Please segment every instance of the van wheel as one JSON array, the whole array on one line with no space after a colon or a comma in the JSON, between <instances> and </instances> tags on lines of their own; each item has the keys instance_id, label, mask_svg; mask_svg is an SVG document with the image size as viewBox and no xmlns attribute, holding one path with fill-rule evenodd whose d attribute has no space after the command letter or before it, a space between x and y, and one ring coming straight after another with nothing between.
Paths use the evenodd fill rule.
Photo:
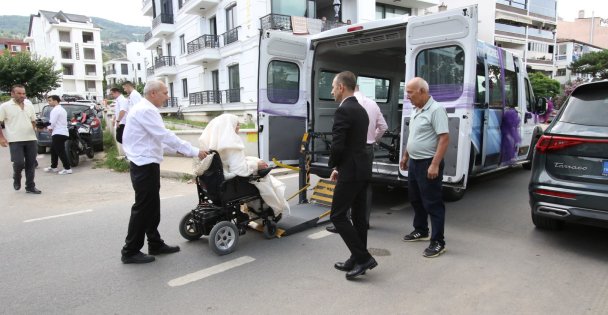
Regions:
<instances>
[{"instance_id":1,"label":"van wheel","mask_svg":"<svg viewBox=\"0 0 608 315\"><path fill-rule=\"evenodd\" d=\"M559 230L563 228L564 227L564 223L563 221L550 218L536 214L532 211L532 221L535 226L540 229L553 230Z\"/></svg>"},{"instance_id":2,"label":"van wheel","mask_svg":"<svg viewBox=\"0 0 608 315\"><path fill-rule=\"evenodd\" d=\"M46 152L46 147L44 146L38 145L37 148L37 153L40 154L45 154Z\"/></svg>"},{"instance_id":3,"label":"van wheel","mask_svg":"<svg viewBox=\"0 0 608 315\"><path fill-rule=\"evenodd\" d=\"M450 202L457 201L463 198L464 194L465 196L466 189L453 187L444 186L442 191L443 195L443 200L447 202Z\"/></svg>"}]
</instances>

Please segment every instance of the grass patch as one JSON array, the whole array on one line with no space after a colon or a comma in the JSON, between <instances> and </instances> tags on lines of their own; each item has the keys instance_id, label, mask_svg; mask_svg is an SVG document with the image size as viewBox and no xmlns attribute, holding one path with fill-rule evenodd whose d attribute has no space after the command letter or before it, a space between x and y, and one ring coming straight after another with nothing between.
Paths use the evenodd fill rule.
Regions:
<instances>
[{"instance_id":1,"label":"grass patch","mask_svg":"<svg viewBox=\"0 0 608 315\"><path fill-rule=\"evenodd\" d=\"M172 122L170 123L189 125L194 127L198 127L202 128L206 127L207 123L205 122L196 121L188 120L181 120L174 117L168 116L162 118L166 122Z\"/></svg>"},{"instance_id":2,"label":"grass patch","mask_svg":"<svg viewBox=\"0 0 608 315\"><path fill-rule=\"evenodd\" d=\"M112 134L104 129L103 135L104 149L106 156L105 160L98 163L98 166L108 168L118 172L125 172L129 171L129 162L123 158L119 158L118 154L118 150L115 144Z\"/></svg>"}]
</instances>

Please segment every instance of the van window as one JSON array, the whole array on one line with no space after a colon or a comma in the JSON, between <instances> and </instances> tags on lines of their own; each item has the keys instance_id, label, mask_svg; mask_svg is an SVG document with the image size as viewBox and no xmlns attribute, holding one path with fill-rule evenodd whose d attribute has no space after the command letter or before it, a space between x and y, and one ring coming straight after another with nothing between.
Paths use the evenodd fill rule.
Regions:
<instances>
[{"instance_id":1,"label":"van window","mask_svg":"<svg viewBox=\"0 0 608 315\"><path fill-rule=\"evenodd\" d=\"M502 95L502 83L500 77L500 67L495 65L488 65L488 69L489 89L488 93L489 95L489 108L503 108Z\"/></svg>"},{"instance_id":2,"label":"van window","mask_svg":"<svg viewBox=\"0 0 608 315\"><path fill-rule=\"evenodd\" d=\"M373 78L369 77L359 76L357 80L357 83L361 92L367 97L373 100L377 103L387 103L388 101L389 89L390 81L386 79Z\"/></svg>"},{"instance_id":3,"label":"van window","mask_svg":"<svg viewBox=\"0 0 608 315\"><path fill-rule=\"evenodd\" d=\"M332 86L333 79L338 72L320 71L317 87L318 95L320 100L329 100L333 101L334 99L331 94Z\"/></svg>"},{"instance_id":4,"label":"van window","mask_svg":"<svg viewBox=\"0 0 608 315\"><path fill-rule=\"evenodd\" d=\"M416 56L416 76L424 78L429 83L430 93L436 101L452 101L457 99L462 95L464 78L464 52L462 48L458 46L448 46L423 50Z\"/></svg>"},{"instance_id":5,"label":"van window","mask_svg":"<svg viewBox=\"0 0 608 315\"><path fill-rule=\"evenodd\" d=\"M271 61L268 66L267 79L267 96L270 102L284 104L296 104L299 98L299 83L300 73L297 64L283 61Z\"/></svg>"},{"instance_id":6,"label":"van window","mask_svg":"<svg viewBox=\"0 0 608 315\"><path fill-rule=\"evenodd\" d=\"M534 101L532 95L530 85L528 78L524 78L525 81L524 86L525 84L526 103L526 110L529 112L533 111L531 106Z\"/></svg>"},{"instance_id":7,"label":"van window","mask_svg":"<svg viewBox=\"0 0 608 315\"><path fill-rule=\"evenodd\" d=\"M505 90L506 102L505 106L515 108L518 106L518 92L517 75L515 72L504 69L505 79Z\"/></svg>"},{"instance_id":8,"label":"van window","mask_svg":"<svg viewBox=\"0 0 608 315\"><path fill-rule=\"evenodd\" d=\"M406 82L402 81L400 83L399 89L398 102L399 104L403 104L404 99L405 95L405 83Z\"/></svg>"},{"instance_id":9,"label":"van window","mask_svg":"<svg viewBox=\"0 0 608 315\"><path fill-rule=\"evenodd\" d=\"M483 58L477 58L476 77L476 85L475 106L478 107L485 108L486 101L485 97L487 92L486 88L485 67L484 63Z\"/></svg>"}]
</instances>

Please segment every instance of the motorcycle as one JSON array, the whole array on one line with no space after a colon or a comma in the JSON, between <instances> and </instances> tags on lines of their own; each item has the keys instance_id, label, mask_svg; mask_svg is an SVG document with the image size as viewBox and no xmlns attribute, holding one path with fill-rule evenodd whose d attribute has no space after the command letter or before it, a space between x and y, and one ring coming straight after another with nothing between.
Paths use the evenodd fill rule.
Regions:
<instances>
[{"instance_id":1,"label":"motorcycle","mask_svg":"<svg viewBox=\"0 0 608 315\"><path fill-rule=\"evenodd\" d=\"M79 156L85 154L87 157L92 159L94 156L94 151L92 143L92 139L91 126L86 113L77 112L68 124L69 137L65 144L66 155L71 166L78 166L79 162Z\"/></svg>"}]
</instances>

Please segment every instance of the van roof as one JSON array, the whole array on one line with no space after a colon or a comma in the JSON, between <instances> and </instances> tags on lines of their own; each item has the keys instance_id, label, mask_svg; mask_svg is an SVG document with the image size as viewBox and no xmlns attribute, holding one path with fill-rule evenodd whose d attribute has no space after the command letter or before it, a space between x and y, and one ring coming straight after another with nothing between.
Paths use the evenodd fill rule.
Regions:
<instances>
[{"instance_id":1,"label":"van roof","mask_svg":"<svg viewBox=\"0 0 608 315\"><path fill-rule=\"evenodd\" d=\"M405 25L412 16L400 16L393 18L376 20L372 21L358 23L350 25L347 25L329 30L313 35L310 39L313 41L319 39L338 36L342 35L349 34L348 29L359 26L363 27L363 31L367 30L378 29L386 27L393 26L401 24Z\"/></svg>"}]
</instances>

